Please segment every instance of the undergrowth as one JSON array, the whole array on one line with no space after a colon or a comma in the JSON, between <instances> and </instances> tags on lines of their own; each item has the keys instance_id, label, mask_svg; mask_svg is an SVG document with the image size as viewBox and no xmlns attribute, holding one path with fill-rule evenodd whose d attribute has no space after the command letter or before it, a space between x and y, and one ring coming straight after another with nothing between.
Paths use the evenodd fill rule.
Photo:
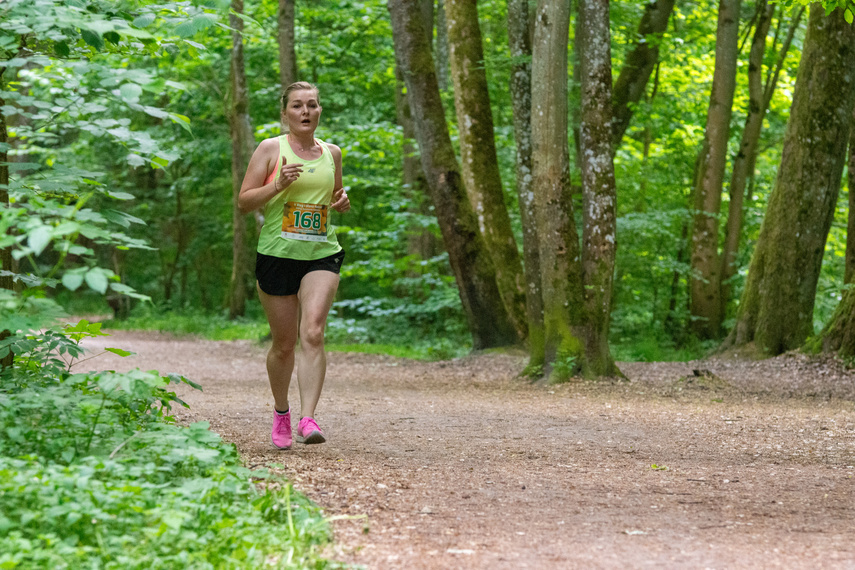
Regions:
<instances>
[{"instance_id":1,"label":"undergrowth","mask_svg":"<svg viewBox=\"0 0 855 570\"><path fill-rule=\"evenodd\" d=\"M403 303L390 303L344 301L335 305L328 318L325 336L327 350L342 352L357 352L388 355L418 360L442 360L463 356L471 350L471 338L466 330L466 324L451 316L444 321L441 309L408 305ZM191 335L211 340L265 340L269 334L269 326L257 303L250 303L247 317L230 320L223 314L184 310L164 310L145 305L138 305L125 320L110 319L103 322L104 328L118 330L153 330L180 335Z\"/></svg>"},{"instance_id":2,"label":"undergrowth","mask_svg":"<svg viewBox=\"0 0 855 570\"><path fill-rule=\"evenodd\" d=\"M330 528L318 508L292 489L289 482L263 471L244 469L234 446L226 443L202 421L183 428L175 424L171 407L184 404L169 388L177 383L200 388L184 377L137 370L126 373L71 371L84 358L81 339L103 335L98 324L83 322L34 334L13 336L0 342L0 359L11 350L16 360L0 376L0 568L144 569L163 568L328 568L334 564L320 557L320 549L330 541ZM130 354L119 349L107 349L119 355Z\"/></svg>"}]
</instances>

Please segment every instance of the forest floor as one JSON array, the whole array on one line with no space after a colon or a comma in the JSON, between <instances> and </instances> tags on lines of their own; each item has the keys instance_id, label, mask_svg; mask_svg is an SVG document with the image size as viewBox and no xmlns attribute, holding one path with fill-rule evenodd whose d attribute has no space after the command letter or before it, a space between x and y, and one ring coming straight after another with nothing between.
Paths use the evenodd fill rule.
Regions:
<instances>
[{"instance_id":1,"label":"forest floor","mask_svg":"<svg viewBox=\"0 0 855 570\"><path fill-rule=\"evenodd\" d=\"M204 391L180 390L190 407L177 412L180 422L206 420L227 440L235 443L250 468L274 464L329 515L365 515L334 522L335 542L327 553L331 558L376 569L394 568L855 568L855 376L834 360L788 355L763 361L717 359L683 363L625 363L620 366L629 380L540 385L516 377L525 363L522 355L483 354L450 361L426 363L365 354L330 353L327 380L317 416L329 442L280 452L270 444L272 404L265 372L265 346L248 341L218 342L139 332L119 332L87 343L90 348L113 346L136 352L126 360L109 354L89 362L101 368L156 370L180 373L201 384ZM299 402L294 381L290 402L296 411Z\"/></svg>"}]
</instances>

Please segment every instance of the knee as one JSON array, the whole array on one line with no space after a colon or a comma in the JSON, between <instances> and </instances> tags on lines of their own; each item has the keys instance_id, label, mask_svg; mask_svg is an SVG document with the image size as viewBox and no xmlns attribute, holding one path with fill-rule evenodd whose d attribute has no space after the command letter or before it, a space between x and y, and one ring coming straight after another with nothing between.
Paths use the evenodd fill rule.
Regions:
<instances>
[{"instance_id":1,"label":"knee","mask_svg":"<svg viewBox=\"0 0 855 570\"><path fill-rule=\"evenodd\" d=\"M284 342L276 342L271 346L270 353L273 357L279 360L286 360L294 355L296 342L290 341Z\"/></svg>"},{"instance_id":2,"label":"knee","mask_svg":"<svg viewBox=\"0 0 855 570\"><path fill-rule=\"evenodd\" d=\"M324 343L324 327L323 323L319 324L315 323L312 323L303 325L301 332L301 344L312 347L322 347Z\"/></svg>"}]
</instances>

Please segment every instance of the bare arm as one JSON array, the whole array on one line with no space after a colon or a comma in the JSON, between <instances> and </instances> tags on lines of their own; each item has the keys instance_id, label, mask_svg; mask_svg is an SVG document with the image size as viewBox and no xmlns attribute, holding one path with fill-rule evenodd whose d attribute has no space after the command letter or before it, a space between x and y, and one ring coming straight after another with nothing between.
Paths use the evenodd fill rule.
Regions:
<instances>
[{"instance_id":1,"label":"bare arm","mask_svg":"<svg viewBox=\"0 0 855 570\"><path fill-rule=\"evenodd\" d=\"M331 153L334 160L335 168L335 177L334 188L331 207L337 211L342 213L347 212L350 208L350 201L343 187L342 168L342 154L341 150L338 146L331 144L327 145Z\"/></svg>"},{"instance_id":2,"label":"bare arm","mask_svg":"<svg viewBox=\"0 0 855 570\"><path fill-rule=\"evenodd\" d=\"M244 214L263 207L273 197L287 188L293 181L297 179L302 171L302 164L285 164L284 160L278 177L268 184L264 183L268 176L275 170L279 155L279 144L277 139L273 138L261 142L251 157L240 191L238 199L239 210Z\"/></svg>"}]
</instances>

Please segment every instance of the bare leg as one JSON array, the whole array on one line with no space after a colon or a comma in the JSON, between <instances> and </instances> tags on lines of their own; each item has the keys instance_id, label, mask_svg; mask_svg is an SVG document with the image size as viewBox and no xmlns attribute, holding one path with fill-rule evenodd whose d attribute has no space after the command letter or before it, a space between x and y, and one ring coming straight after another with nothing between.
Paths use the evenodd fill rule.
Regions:
<instances>
[{"instance_id":1,"label":"bare leg","mask_svg":"<svg viewBox=\"0 0 855 570\"><path fill-rule=\"evenodd\" d=\"M329 271L318 270L310 272L303 277L298 295L301 309L300 331L301 355L298 370L298 379L301 401L301 417L314 417L315 409L321 393L325 377L326 365L324 342L324 333L327 317L335 296L339 281L339 275Z\"/></svg>"},{"instance_id":2,"label":"bare leg","mask_svg":"<svg viewBox=\"0 0 855 570\"><path fill-rule=\"evenodd\" d=\"M297 338L299 314L299 304L297 295L281 296L273 296L265 293L257 287L260 301L265 311L270 327L272 339L272 345L268 353L266 362L269 380L274 399L275 409L285 413L289 408L288 393L295 362L295 349Z\"/></svg>"}]
</instances>

